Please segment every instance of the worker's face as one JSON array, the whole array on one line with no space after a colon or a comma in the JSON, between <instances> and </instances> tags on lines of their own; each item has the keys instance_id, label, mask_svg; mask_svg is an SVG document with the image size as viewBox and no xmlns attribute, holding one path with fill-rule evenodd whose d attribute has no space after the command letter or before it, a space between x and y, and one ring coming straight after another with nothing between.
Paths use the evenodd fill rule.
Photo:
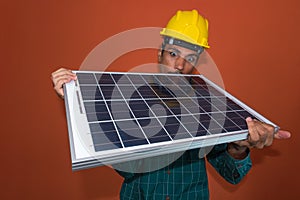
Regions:
<instances>
[{"instance_id":1,"label":"worker's face","mask_svg":"<svg viewBox=\"0 0 300 200\"><path fill-rule=\"evenodd\" d=\"M195 66L196 66L198 58L199 55L194 51L186 48L174 45L166 44L163 54L159 53L160 72L165 73L174 73L191 74L193 71Z\"/></svg>"}]
</instances>

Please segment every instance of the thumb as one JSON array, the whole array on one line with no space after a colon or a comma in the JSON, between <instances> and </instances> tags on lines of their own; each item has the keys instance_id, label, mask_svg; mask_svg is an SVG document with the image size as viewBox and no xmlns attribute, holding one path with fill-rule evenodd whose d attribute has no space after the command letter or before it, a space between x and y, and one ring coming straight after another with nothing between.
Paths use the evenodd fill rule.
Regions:
<instances>
[{"instance_id":1,"label":"thumb","mask_svg":"<svg viewBox=\"0 0 300 200\"><path fill-rule=\"evenodd\" d=\"M291 133L288 131L282 130L277 131L274 135L274 138L279 139L287 139L291 137Z\"/></svg>"}]
</instances>

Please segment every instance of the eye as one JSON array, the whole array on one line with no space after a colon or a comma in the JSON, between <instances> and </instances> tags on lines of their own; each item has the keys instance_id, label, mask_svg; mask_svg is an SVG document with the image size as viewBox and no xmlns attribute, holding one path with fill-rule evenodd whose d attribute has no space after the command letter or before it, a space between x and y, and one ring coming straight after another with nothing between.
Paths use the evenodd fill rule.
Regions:
<instances>
[{"instance_id":1,"label":"eye","mask_svg":"<svg viewBox=\"0 0 300 200\"><path fill-rule=\"evenodd\" d=\"M194 63L196 61L196 57L194 56L190 56L186 57L186 60L190 63Z\"/></svg>"},{"instance_id":2,"label":"eye","mask_svg":"<svg viewBox=\"0 0 300 200\"><path fill-rule=\"evenodd\" d=\"M176 57L178 54L176 52L172 51L169 52L169 53L171 57Z\"/></svg>"}]
</instances>

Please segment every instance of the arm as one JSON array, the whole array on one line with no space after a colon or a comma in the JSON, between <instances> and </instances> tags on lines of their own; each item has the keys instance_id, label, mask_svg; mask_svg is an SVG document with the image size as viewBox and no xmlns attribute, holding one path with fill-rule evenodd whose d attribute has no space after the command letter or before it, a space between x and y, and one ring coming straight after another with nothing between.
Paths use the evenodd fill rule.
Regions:
<instances>
[{"instance_id":1,"label":"arm","mask_svg":"<svg viewBox=\"0 0 300 200\"><path fill-rule=\"evenodd\" d=\"M232 148L229 152L233 157L237 156L241 156L242 153L248 148L255 148L262 149L265 147L272 145L274 137L276 139L287 139L291 137L291 133L287 131L283 130L279 130L275 133L275 129L273 126L248 117L246 120L248 126L249 134L247 139L246 140L234 142L233 144L229 144L233 147L233 146L236 148Z\"/></svg>"},{"instance_id":2,"label":"arm","mask_svg":"<svg viewBox=\"0 0 300 200\"><path fill-rule=\"evenodd\" d=\"M76 74L72 73L72 70L67 69L63 68L60 68L51 74L51 77L54 89L57 94L60 98L64 99L63 86L63 84L70 82L71 80L75 80L77 79ZM129 180L134 177L134 174L129 172L124 172L116 170L122 177Z\"/></svg>"},{"instance_id":3,"label":"arm","mask_svg":"<svg viewBox=\"0 0 300 200\"><path fill-rule=\"evenodd\" d=\"M246 120L248 126L249 134L247 139L242 141L233 142L225 145L218 145L208 154L207 159L219 173L222 176L231 183L235 184L241 181L243 177L247 174L251 167L252 163L250 157L250 149L253 148L263 149L265 147L269 146L273 143L273 139L286 139L290 137L291 133L287 131L281 130L275 132L274 127L268 124L248 118Z\"/></svg>"},{"instance_id":4,"label":"arm","mask_svg":"<svg viewBox=\"0 0 300 200\"><path fill-rule=\"evenodd\" d=\"M250 149L251 148L255 148L262 149L265 147L272 145L274 137L276 139L286 139L291 137L291 133L287 131L281 130L277 130L279 131L275 132L275 128L273 126L248 117L246 120L248 126L249 134L247 139L245 140L229 143L228 146L227 150L228 152L233 158L238 159L242 159L246 157L247 156L246 151Z\"/></svg>"},{"instance_id":5,"label":"arm","mask_svg":"<svg viewBox=\"0 0 300 200\"><path fill-rule=\"evenodd\" d=\"M236 159L228 153L229 144L221 144L220 145L216 145L208 155L207 154L207 159L210 163L223 178L229 182L233 184L236 184L240 182L244 176L248 173L252 166L252 162L250 158L250 154L249 149L247 149L242 153L246 156L242 158L244 159Z\"/></svg>"}]
</instances>

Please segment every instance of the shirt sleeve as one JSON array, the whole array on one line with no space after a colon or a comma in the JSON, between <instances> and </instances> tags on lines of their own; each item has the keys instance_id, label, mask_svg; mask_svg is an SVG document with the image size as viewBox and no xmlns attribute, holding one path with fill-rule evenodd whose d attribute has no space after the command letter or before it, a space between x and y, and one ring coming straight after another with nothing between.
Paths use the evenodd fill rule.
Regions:
<instances>
[{"instance_id":1,"label":"shirt sleeve","mask_svg":"<svg viewBox=\"0 0 300 200\"><path fill-rule=\"evenodd\" d=\"M216 145L212 150L207 156L207 159L209 162L218 172L224 179L233 184L236 184L240 182L247 173L248 173L252 166L252 162L250 158L250 152L248 149L248 153L247 157L241 160L235 159L231 156L229 154L226 149L227 149L227 144L222 144L220 145Z\"/></svg>"},{"instance_id":2,"label":"shirt sleeve","mask_svg":"<svg viewBox=\"0 0 300 200\"><path fill-rule=\"evenodd\" d=\"M124 162L119 164L116 164L112 165L116 172L126 180L124 181L130 181L134 179L138 174L136 173L134 173L140 169L141 170L142 170L141 167L143 163L142 159L138 160L136 160Z\"/></svg>"},{"instance_id":3,"label":"shirt sleeve","mask_svg":"<svg viewBox=\"0 0 300 200\"><path fill-rule=\"evenodd\" d=\"M116 172L126 180L129 180L134 178L134 173L126 172L115 169Z\"/></svg>"}]
</instances>

